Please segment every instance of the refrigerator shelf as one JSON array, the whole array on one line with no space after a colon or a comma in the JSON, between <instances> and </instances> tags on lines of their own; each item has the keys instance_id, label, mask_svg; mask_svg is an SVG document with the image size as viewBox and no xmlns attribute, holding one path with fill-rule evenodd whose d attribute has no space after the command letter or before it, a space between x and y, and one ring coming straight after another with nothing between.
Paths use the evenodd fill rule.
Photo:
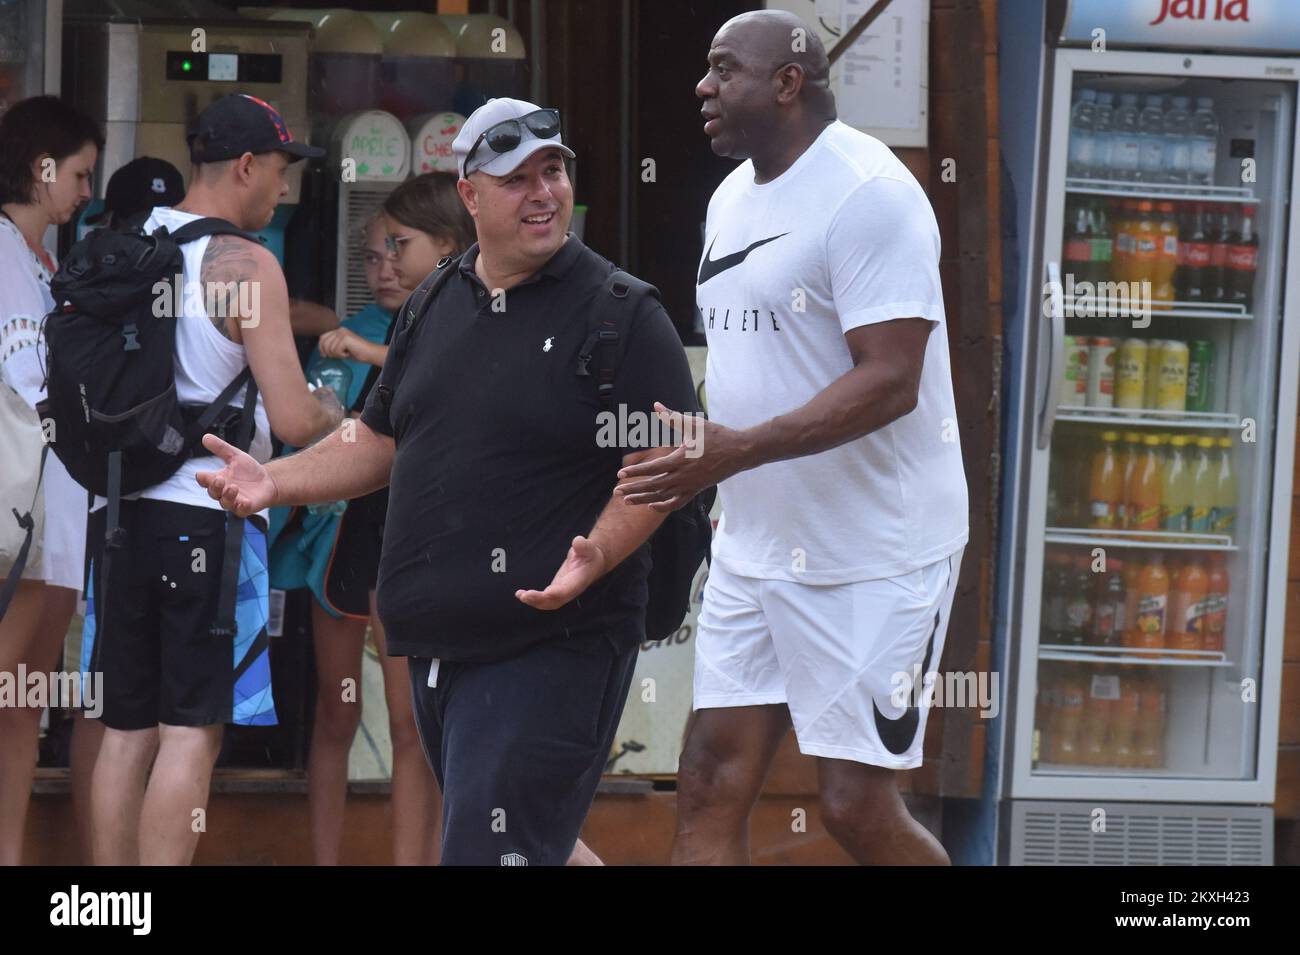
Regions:
<instances>
[{"instance_id":1,"label":"refrigerator shelf","mask_svg":"<svg viewBox=\"0 0 1300 955\"><path fill-rule=\"evenodd\" d=\"M1096 545L1148 549L1152 548L1234 552L1238 550L1229 535L1201 534L1139 530L1102 530L1087 528L1047 527L1044 538L1046 543L1072 545Z\"/></svg>"},{"instance_id":2,"label":"refrigerator shelf","mask_svg":"<svg viewBox=\"0 0 1300 955\"><path fill-rule=\"evenodd\" d=\"M1259 204L1260 200L1249 187L1207 186L1187 184L1138 182L1067 177L1065 181L1065 191L1073 193L1156 200L1223 201L1250 204Z\"/></svg>"},{"instance_id":3,"label":"refrigerator shelf","mask_svg":"<svg viewBox=\"0 0 1300 955\"><path fill-rule=\"evenodd\" d=\"M1057 776L1101 776L1186 779L1190 776L1186 771L1132 767L1121 767L1108 765L1045 763L1041 762L1035 764L1032 770L1034 775Z\"/></svg>"},{"instance_id":4,"label":"refrigerator shelf","mask_svg":"<svg viewBox=\"0 0 1300 955\"><path fill-rule=\"evenodd\" d=\"M1196 651L1167 648L1138 649L1130 647L1110 647L1040 644L1038 656L1040 660L1049 660L1090 663L1106 663L1154 666L1187 666L1228 668L1236 665L1221 651ZM1149 654L1161 654L1155 658Z\"/></svg>"},{"instance_id":5,"label":"refrigerator shelf","mask_svg":"<svg viewBox=\"0 0 1300 955\"><path fill-rule=\"evenodd\" d=\"M1151 307L1149 316L1142 316L1148 318L1194 318L1250 320L1255 317L1240 304L1172 301L1167 308ZM1067 318L1107 318L1130 319L1134 318L1133 306L1121 300L1097 302L1095 296L1066 297L1063 301L1063 315Z\"/></svg>"},{"instance_id":6,"label":"refrigerator shelf","mask_svg":"<svg viewBox=\"0 0 1300 955\"><path fill-rule=\"evenodd\" d=\"M1171 412L1149 409L1111 408L1097 408L1074 405L1058 406L1057 419L1078 422L1168 428L1239 429L1241 419L1235 414L1211 412Z\"/></svg>"}]
</instances>

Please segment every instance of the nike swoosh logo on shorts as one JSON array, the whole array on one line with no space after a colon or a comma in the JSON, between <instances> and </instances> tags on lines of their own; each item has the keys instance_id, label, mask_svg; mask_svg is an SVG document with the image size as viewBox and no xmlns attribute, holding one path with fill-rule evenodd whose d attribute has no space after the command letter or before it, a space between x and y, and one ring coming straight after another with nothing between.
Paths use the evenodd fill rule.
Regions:
<instances>
[{"instance_id":1,"label":"nike swoosh logo on shorts","mask_svg":"<svg viewBox=\"0 0 1300 955\"><path fill-rule=\"evenodd\" d=\"M888 751L896 755L904 754L913 744L919 726L920 708L916 703L907 707L900 716L892 719L885 717L878 708L873 697L872 703L875 726L882 743ZM913 687L912 698L919 702L924 685L925 676L929 671L934 642L942 614L942 596L940 606L936 611L933 628L928 639L920 674L921 680L921 687ZM949 561L949 584L951 584L952 565L950 556Z\"/></svg>"},{"instance_id":2,"label":"nike swoosh logo on shorts","mask_svg":"<svg viewBox=\"0 0 1300 955\"><path fill-rule=\"evenodd\" d=\"M701 264L696 284L701 285L722 272L741 264L753 250L774 240L782 237L789 233L783 233L772 237L757 240L744 249L724 256L716 260L711 259L711 251L716 238L711 242L704 260Z\"/></svg>"}]
</instances>

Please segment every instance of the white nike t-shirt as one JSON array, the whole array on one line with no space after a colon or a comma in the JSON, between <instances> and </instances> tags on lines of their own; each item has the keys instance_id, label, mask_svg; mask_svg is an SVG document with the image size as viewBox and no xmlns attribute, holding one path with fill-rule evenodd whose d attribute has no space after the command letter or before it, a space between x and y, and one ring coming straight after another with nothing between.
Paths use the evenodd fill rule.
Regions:
<instances>
[{"instance_id":1,"label":"white nike t-shirt","mask_svg":"<svg viewBox=\"0 0 1300 955\"><path fill-rule=\"evenodd\" d=\"M962 548L968 540L967 491L958 436L938 262L940 245L937 223L927 196L905 166L883 143L836 120L777 180L755 185L753 163L747 160L724 180L710 201L696 298L709 344L705 388L709 418L730 428L746 428L799 408L853 367L844 332L865 325L918 315L935 323L927 344L916 409L867 436L818 454L761 466L726 479L719 487L722 515L712 557L736 575L830 585L911 573Z\"/></svg>"}]
</instances>

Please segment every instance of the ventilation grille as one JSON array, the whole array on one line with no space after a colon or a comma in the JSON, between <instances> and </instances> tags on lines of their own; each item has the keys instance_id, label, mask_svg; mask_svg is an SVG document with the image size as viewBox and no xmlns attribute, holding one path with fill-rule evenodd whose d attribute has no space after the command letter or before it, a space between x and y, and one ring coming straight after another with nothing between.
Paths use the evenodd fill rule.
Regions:
<instances>
[{"instance_id":1,"label":"ventilation grille","mask_svg":"<svg viewBox=\"0 0 1300 955\"><path fill-rule=\"evenodd\" d=\"M377 211L392 190L396 187L397 183L345 183L340 185L339 216L338 233L336 237L336 261L335 310L341 318L350 316L373 301L365 279L362 245L363 240L362 227L372 214Z\"/></svg>"},{"instance_id":2,"label":"ventilation grille","mask_svg":"<svg viewBox=\"0 0 1300 955\"><path fill-rule=\"evenodd\" d=\"M1273 816L1270 808L1175 804L1097 804L1070 802L1015 801L1011 804L1010 865L1272 865ZM1094 831L1094 812L1104 810L1105 831Z\"/></svg>"}]
</instances>

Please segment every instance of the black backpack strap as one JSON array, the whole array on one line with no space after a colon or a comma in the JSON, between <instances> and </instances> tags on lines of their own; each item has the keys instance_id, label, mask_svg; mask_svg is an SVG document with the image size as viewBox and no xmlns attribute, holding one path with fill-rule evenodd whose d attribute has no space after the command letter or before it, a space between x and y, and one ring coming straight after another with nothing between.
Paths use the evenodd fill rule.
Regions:
<instances>
[{"instance_id":1,"label":"black backpack strap","mask_svg":"<svg viewBox=\"0 0 1300 955\"><path fill-rule=\"evenodd\" d=\"M463 256L445 256L438 262L434 271L427 276L411 294L395 316L389 331L389 350L385 368L391 361L400 372L400 364L404 362L408 342L415 325L430 308L438 293L448 279L458 268ZM376 382L380 370L372 369L365 386L364 391ZM382 387L380 397L385 397Z\"/></svg>"},{"instance_id":2,"label":"black backpack strap","mask_svg":"<svg viewBox=\"0 0 1300 955\"><path fill-rule=\"evenodd\" d=\"M198 448L204 433L224 411L239 388L250 382L251 368L246 366L204 410L192 425L180 456L187 458ZM241 419L241 430L243 425L243 419L249 416L245 414ZM241 450L247 450L245 445ZM244 405L246 412L248 406Z\"/></svg>"},{"instance_id":3,"label":"black backpack strap","mask_svg":"<svg viewBox=\"0 0 1300 955\"><path fill-rule=\"evenodd\" d=\"M227 522L217 614L209 630L211 636L234 640L236 633L235 611L245 523L246 519L230 515ZM257 395L256 381L250 375L246 375L247 383L244 396L243 409L236 445L242 451L247 451L252 437Z\"/></svg>"},{"instance_id":4,"label":"black backpack strap","mask_svg":"<svg viewBox=\"0 0 1300 955\"><path fill-rule=\"evenodd\" d=\"M601 408L608 410L612 406L614 381L617 371L619 344L622 336L620 330L626 327L642 298L649 295L658 300L660 296L657 288L617 268L606 278L604 290L619 302L619 306L612 309L596 307L587 338L580 350L577 375L581 377L591 376L590 360L597 356L596 377Z\"/></svg>"},{"instance_id":5,"label":"black backpack strap","mask_svg":"<svg viewBox=\"0 0 1300 955\"><path fill-rule=\"evenodd\" d=\"M169 234L173 242L179 245L205 237L216 235L234 235L259 244L264 242L259 236L239 228L226 220L215 217L205 217L190 222Z\"/></svg>"},{"instance_id":6,"label":"black backpack strap","mask_svg":"<svg viewBox=\"0 0 1300 955\"><path fill-rule=\"evenodd\" d=\"M20 514L16 508L10 508L19 525L25 532L25 537L11 568L0 590L0 621L4 616L25 570L30 549L34 534L35 522L33 515L43 479L43 473L50 446L49 442L45 442L42 447L37 480L31 505L26 514Z\"/></svg>"}]
</instances>

